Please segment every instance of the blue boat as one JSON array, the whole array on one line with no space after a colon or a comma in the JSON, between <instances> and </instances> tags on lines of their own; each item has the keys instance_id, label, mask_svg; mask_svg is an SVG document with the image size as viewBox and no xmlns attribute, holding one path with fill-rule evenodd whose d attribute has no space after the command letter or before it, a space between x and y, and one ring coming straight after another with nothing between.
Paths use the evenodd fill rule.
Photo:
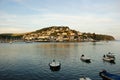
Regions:
<instances>
[{"instance_id":1,"label":"blue boat","mask_svg":"<svg viewBox=\"0 0 120 80\"><path fill-rule=\"evenodd\" d=\"M100 75L103 79L104 80L120 80L120 76L115 74L112 74L108 72L105 70L104 70L98 74L100 74Z\"/></svg>"}]
</instances>

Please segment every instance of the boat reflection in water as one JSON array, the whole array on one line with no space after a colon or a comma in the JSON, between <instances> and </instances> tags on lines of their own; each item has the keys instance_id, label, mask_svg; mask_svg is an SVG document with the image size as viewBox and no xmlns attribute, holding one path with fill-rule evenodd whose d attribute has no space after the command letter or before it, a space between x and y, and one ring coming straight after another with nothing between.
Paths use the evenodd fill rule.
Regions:
<instances>
[{"instance_id":1,"label":"boat reflection in water","mask_svg":"<svg viewBox=\"0 0 120 80\"><path fill-rule=\"evenodd\" d=\"M57 61L54 60L50 63L49 64L51 71L59 71L61 68L61 63Z\"/></svg>"}]
</instances>

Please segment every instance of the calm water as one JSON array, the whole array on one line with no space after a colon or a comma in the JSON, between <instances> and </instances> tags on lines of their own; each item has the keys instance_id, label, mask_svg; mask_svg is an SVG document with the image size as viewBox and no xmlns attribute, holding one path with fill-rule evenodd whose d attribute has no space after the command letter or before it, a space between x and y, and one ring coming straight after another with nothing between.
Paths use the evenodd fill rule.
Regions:
<instances>
[{"instance_id":1,"label":"calm water","mask_svg":"<svg viewBox=\"0 0 120 80\"><path fill-rule=\"evenodd\" d=\"M84 75L89 77L94 80L102 80L99 76L99 71L103 70L104 69L108 70L110 72L115 73L119 73L120 76L120 41L115 41L113 42L98 42L94 43L90 42L72 43L26 43L22 42L9 44L10 43L0 43L0 80L79 80L79 77ZM115 64L112 64L107 62L103 62L102 58L103 54L105 54L109 52L114 52L116 57ZM62 63L60 71L54 72L49 69L48 63L55 59L61 62ZM80 57L83 53L84 54L92 59L92 62L89 64L85 63L80 60Z\"/></svg>"}]
</instances>

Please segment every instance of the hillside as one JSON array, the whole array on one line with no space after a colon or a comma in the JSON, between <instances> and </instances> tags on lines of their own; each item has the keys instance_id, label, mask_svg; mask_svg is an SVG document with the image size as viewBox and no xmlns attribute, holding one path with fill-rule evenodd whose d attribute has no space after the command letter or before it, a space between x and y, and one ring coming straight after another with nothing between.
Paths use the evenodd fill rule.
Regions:
<instances>
[{"instance_id":1,"label":"hillside","mask_svg":"<svg viewBox=\"0 0 120 80\"><path fill-rule=\"evenodd\" d=\"M48 41L52 42L50 41L63 42L74 42L89 41L94 41L109 40L115 40L113 36L107 35L98 34L94 33L82 33L78 31L70 29L68 26L51 26L53 27L48 27L38 30L35 31L30 33L25 34L23 37L24 40L27 40L31 41L29 40L41 42L43 41L47 41L50 42Z\"/></svg>"},{"instance_id":2,"label":"hillside","mask_svg":"<svg viewBox=\"0 0 120 80\"><path fill-rule=\"evenodd\" d=\"M40 42L53 42L51 41L58 42L75 42L90 41L100 41L107 40L105 41L115 40L115 38L114 37L109 35L105 35L93 33L84 33L74 30L71 29L67 26L54 26L50 27L42 28L42 29L27 33L21 34L11 34L13 33L7 34L0 34L0 42L8 42L12 40L12 41L17 40L31 41Z\"/></svg>"}]
</instances>

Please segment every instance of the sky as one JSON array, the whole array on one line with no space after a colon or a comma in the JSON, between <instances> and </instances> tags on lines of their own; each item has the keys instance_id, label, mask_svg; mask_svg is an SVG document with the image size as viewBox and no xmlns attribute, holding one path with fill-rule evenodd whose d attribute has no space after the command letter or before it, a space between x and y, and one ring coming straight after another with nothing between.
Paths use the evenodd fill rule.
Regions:
<instances>
[{"instance_id":1,"label":"sky","mask_svg":"<svg viewBox=\"0 0 120 80\"><path fill-rule=\"evenodd\" d=\"M69 26L70 29L73 29L82 32L87 32L94 33L111 35L120 40L120 0L0 0L0 33L22 33L34 31L45 27L56 26Z\"/></svg>"}]
</instances>

